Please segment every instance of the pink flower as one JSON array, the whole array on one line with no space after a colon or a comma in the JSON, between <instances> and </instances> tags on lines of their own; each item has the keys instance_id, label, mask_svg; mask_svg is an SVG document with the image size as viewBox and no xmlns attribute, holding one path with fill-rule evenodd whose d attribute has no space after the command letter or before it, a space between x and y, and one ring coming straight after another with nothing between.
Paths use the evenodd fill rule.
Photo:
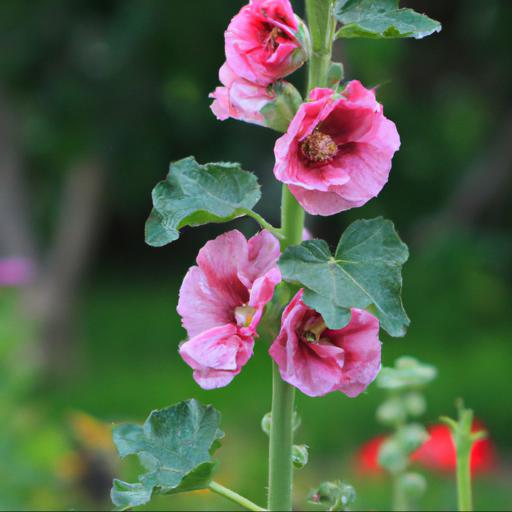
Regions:
<instances>
[{"instance_id":1,"label":"pink flower","mask_svg":"<svg viewBox=\"0 0 512 512\"><path fill-rule=\"evenodd\" d=\"M275 286L281 281L281 275L276 263L280 254L279 242L268 232L263 230L248 241L239 231L233 230L209 242L201 249L197 258L197 266L190 267L181 287L177 311L181 315L183 325L191 339L180 346L180 355L193 368L195 381L206 390L227 385L241 370L252 354L257 328L265 306L272 298Z\"/></svg>"},{"instance_id":2,"label":"pink flower","mask_svg":"<svg viewBox=\"0 0 512 512\"><path fill-rule=\"evenodd\" d=\"M34 265L30 259L21 257L13 257L11 258L0 259L0 286L4 287L13 287L25 285L32 279L34 271Z\"/></svg>"},{"instance_id":3,"label":"pink flower","mask_svg":"<svg viewBox=\"0 0 512 512\"><path fill-rule=\"evenodd\" d=\"M251 82L266 86L290 74L304 63L308 54L309 37L304 25L294 13L289 0L250 0L232 20L225 34L225 49L228 66L241 77Z\"/></svg>"},{"instance_id":4,"label":"pink flower","mask_svg":"<svg viewBox=\"0 0 512 512\"><path fill-rule=\"evenodd\" d=\"M321 396L334 391L340 391L350 397L354 397L363 392L376 377L380 370L381 345L379 339L379 320L365 310L353 309L350 323L341 330L331 330L327 328L320 314L307 306L302 300L303 290L300 290L284 311L280 333L270 348L270 354L280 368L281 378L310 396Z\"/></svg>"},{"instance_id":5,"label":"pink flower","mask_svg":"<svg viewBox=\"0 0 512 512\"><path fill-rule=\"evenodd\" d=\"M265 126L265 118L260 112L267 104L275 99L275 93L268 87L252 83L245 79L237 76L226 63L221 68L219 72L219 78L224 87L217 87L210 97L214 99L211 109L217 118L223 121L229 118L236 119L261 126Z\"/></svg>"},{"instance_id":6,"label":"pink flower","mask_svg":"<svg viewBox=\"0 0 512 512\"><path fill-rule=\"evenodd\" d=\"M276 162L274 173L277 179L287 184L298 201L309 214L330 215L355 207L362 206L381 191L388 179L393 155L400 148L400 139L394 123L383 116L383 107L376 100L374 91L366 89L359 81L351 81L340 95L329 89L314 88L307 103L302 104L285 134L276 142L275 151Z\"/></svg>"}]
</instances>

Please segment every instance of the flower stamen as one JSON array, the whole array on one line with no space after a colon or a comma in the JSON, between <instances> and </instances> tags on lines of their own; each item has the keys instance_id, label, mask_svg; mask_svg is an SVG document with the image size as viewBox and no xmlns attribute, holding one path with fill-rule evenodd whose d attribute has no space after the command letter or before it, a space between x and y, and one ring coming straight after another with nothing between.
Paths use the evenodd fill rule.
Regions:
<instances>
[{"instance_id":1,"label":"flower stamen","mask_svg":"<svg viewBox=\"0 0 512 512\"><path fill-rule=\"evenodd\" d=\"M307 137L300 143L300 148L302 155L308 163L315 164L323 164L332 160L336 155L338 151L338 147L332 137L322 132L317 128Z\"/></svg>"}]
</instances>

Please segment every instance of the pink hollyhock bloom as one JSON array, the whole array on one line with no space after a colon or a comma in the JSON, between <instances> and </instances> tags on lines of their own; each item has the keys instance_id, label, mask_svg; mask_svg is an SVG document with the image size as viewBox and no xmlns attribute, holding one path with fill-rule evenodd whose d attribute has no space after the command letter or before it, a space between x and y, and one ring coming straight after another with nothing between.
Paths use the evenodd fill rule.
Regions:
<instances>
[{"instance_id":1,"label":"pink hollyhock bloom","mask_svg":"<svg viewBox=\"0 0 512 512\"><path fill-rule=\"evenodd\" d=\"M354 397L363 392L379 373L381 365L381 344L379 340L379 320L365 310L353 309L350 324L339 330L331 330L327 328L320 314L307 306L302 300L303 290L300 290L283 313L281 331L268 352L279 366L282 378L309 396L321 396L334 391L340 391L350 397Z\"/></svg>"},{"instance_id":2,"label":"pink hollyhock bloom","mask_svg":"<svg viewBox=\"0 0 512 512\"><path fill-rule=\"evenodd\" d=\"M308 213L327 216L362 205L378 194L388 180L393 155L400 148L400 140L395 124L384 116L382 106L376 100L374 91L366 89L359 81L351 81L340 95L332 90L319 88L313 90L307 103L302 104L285 134L276 142L275 149L276 164L274 170L276 178L287 185L298 201Z\"/></svg>"},{"instance_id":3,"label":"pink hollyhock bloom","mask_svg":"<svg viewBox=\"0 0 512 512\"><path fill-rule=\"evenodd\" d=\"M0 259L0 286L10 287L21 286L32 280L34 270L32 262L27 258L17 257Z\"/></svg>"},{"instance_id":4,"label":"pink hollyhock bloom","mask_svg":"<svg viewBox=\"0 0 512 512\"><path fill-rule=\"evenodd\" d=\"M268 87L252 83L245 79L237 76L226 63L221 68L219 72L219 78L224 87L217 87L214 92L210 94L210 98L214 98L211 109L217 118L222 121L231 118L262 126L266 125L264 117L260 112L267 104L275 99L275 93Z\"/></svg>"},{"instance_id":5,"label":"pink hollyhock bloom","mask_svg":"<svg viewBox=\"0 0 512 512\"><path fill-rule=\"evenodd\" d=\"M205 390L227 385L241 370L251 356L257 327L266 304L272 299L275 287L282 279L277 263L280 253L279 243L273 235L264 230L247 241L241 232L233 230L207 243L199 252L196 266L190 268L180 289L178 309L183 325L191 339L180 346L180 355L194 370L194 378Z\"/></svg>"},{"instance_id":6,"label":"pink hollyhock bloom","mask_svg":"<svg viewBox=\"0 0 512 512\"><path fill-rule=\"evenodd\" d=\"M294 13L289 0L250 0L232 20L225 33L225 50L228 65L241 77L251 82L266 86L290 74L302 65L308 57L309 36L303 23Z\"/></svg>"}]
</instances>

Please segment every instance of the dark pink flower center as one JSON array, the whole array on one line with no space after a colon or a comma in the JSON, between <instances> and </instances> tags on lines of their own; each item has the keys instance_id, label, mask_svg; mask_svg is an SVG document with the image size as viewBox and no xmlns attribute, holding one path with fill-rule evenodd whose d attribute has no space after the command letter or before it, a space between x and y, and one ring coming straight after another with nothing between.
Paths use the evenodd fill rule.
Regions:
<instances>
[{"instance_id":1,"label":"dark pink flower center","mask_svg":"<svg viewBox=\"0 0 512 512\"><path fill-rule=\"evenodd\" d=\"M264 23L263 35L264 45L269 52L274 53L278 48L280 43L288 39L287 35L277 26L273 26L267 23Z\"/></svg>"},{"instance_id":2,"label":"dark pink flower center","mask_svg":"<svg viewBox=\"0 0 512 512\"><path fill-rule=\"evenodd\" d=\"M301 142L300 149L302 155L306 162L306 163L314 165L319 164L324 164L332 160L338 154L338 147L330 135L321 132L317 127L312 133Z\"/></svg>"}]
</instances>

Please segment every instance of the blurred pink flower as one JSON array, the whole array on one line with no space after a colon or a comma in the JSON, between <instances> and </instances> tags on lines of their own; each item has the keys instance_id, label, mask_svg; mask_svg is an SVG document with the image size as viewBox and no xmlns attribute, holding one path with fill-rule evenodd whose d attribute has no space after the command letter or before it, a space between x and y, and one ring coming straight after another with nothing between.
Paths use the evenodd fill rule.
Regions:
<instances>
[{"instance_id":1,"label":"blurred pink flower","mask_svg":"<svg viewBox=\"0 0 512 512\"><path fill-rule=\"evenodd\" d=\"M0 259L0 287L12 287L24 285L32 279L34 270L32 261L30 259L22 257L13 257L9 258Z\"/></svg>"},{"instance_id":2,"label":"blurred pink flower","mask_svg":"<svg viewBox=\"0 0 512 512\"><path fill-rule=\"evenodd\" d=\"M214 92L210 94L210 98L214 98L211 109L217 118L222 121L231 118L262 126L265 126L265 120L260 111L270 102L275 99L275 93L268 87L249 82L249 81L236 75L226 63L220 68L219 77L223 87L217 87Z\"/></svg>"},{"instance_id":3,"label":"blurred pink flower","mask_svg":"<svg viewBox=\"0 0 512 512\"><path fill-rule=\"evenodd\" d=\"M277 263L280 253L279 243L273 235L264 230L247 241L241 232L233 230L207 243L199 252L196 266L190 268L180 289L178 309L183 325L191 339L180 346L180 355L194 370L194 378L205 390L227 385L241 370L252 354L256 330L266 305L272 298L275 286L280 282L281 276Z\"/></svg>"},{"instance_id":4,"label":"blurred pink flower","mask_svg":"<svg viewBox=\"0 0 512 512\"><path fill-rule=\"evenodd\" d=\"M381 368L381 344L379 340L379 320L364 310L353 309L350 323L341 330L331 330L327 328L320 314L307 306L302 300L303 290L300 290L284 311L280 333L270 348L270 354L278 365L283 380L296 387L309 396L321 396L334 391L340 391L351 398L361 394L376 377Z\"/></svg>"},{"instance_id":5,"label":"blurred pink flower","mask_svg":"<svg viewBox=\"0 0 512 512\"><path fill-rule=\"evenodd\" d=\"M302 104L285 134L276 142L275 149L276 164L274 170L277 179L287 184L298 201L309 214L330 215L355 207L361 206L379 193L388 179L393 155L400 148L400 139L394 123L384 117L383 108L376 100L374 91L366 89L359 81L351 81L340 95L329 89L313 89L308 102Z\"/></svg>"},{"instance_id":6,"label":"blurred pink flower","mask_svg":"<svg viewBox=\"0 0 512 512\"><path fill-rule=\"evenodd\" d=\"M290 74L302 65L307 60L309 40L305 26L294 13L291 5L290 0L250 0L231 21L225 33L225 49L227 62L230 68L236 71L237 75L253 83L266 86Z\"/></svg>"}]
</instances>

